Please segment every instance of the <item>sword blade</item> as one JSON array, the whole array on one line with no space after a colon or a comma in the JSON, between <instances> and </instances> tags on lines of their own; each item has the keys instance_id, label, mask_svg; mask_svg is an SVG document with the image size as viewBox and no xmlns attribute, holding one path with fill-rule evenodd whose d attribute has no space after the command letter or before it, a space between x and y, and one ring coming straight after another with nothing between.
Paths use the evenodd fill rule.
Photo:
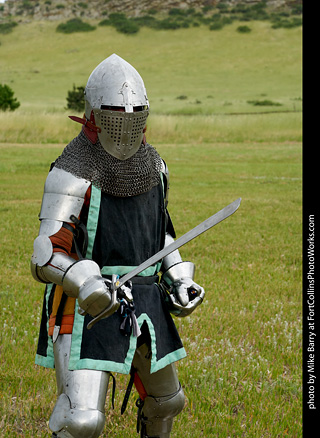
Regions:
<instances>
[{"instance_id":1,"label":"sword blade","mask_svg":"<svg viewBox=\"0 0 320 438\"><path fill-rule=\"evenodd\" d=\"M230 216L237 211L239 207L241 202L241 198L239 198L233 202L201 223L173 242L146 260L141 264L128 273L121 277L117 282L115 286L116 289L120 287L147 268L151 266L160 260L174 251L208 230Z\"/></svg>"}]
</instances>

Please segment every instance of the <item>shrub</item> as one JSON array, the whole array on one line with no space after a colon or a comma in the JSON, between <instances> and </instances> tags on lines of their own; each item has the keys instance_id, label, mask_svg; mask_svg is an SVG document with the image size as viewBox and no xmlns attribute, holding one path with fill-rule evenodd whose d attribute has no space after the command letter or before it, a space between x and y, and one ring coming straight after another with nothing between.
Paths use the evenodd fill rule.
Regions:
<instances>
[{"instance_id":1,"label":"shrub","mask_svg":"<svg viewBox=\"0 0 320 438\"><path fill-rule=\"evenodd\" d=\"M251 100L246 102L255 106L282 106L282 104L280 103L271 101L271 100L266 99L264 100Z\"/></svg>"},{"instance_id":2,"label":"shrub","mask_svg":"<svg viewBox=\"0 0 320 438\"><path fill-rule=\"evenodd\" d=\"M112 24L112 23L109 19L105 19L101 21L97 24L100 26L111 26Z\"/></svg>"},{"instance_id":3,"label":"shrub","mask_svg":"<svg viewBox=\"0 0 320 438\"><path fill-rule=\"evenodd\" d=\"M117 24L122 22L128 19L124 13L112 13L110 14L109 15L109 19L112 24Z\"/></svg>"},{"instance_id":4,"label":"shrub","mask_svg":"<svg viewBox=\"0 0 320 438\"><path fill-rule=\"evenodd\" d=\"M118 23L115 27L117 31L126 34L134 34L138 32L139 32L139 26L132 20L127 19L123 21Z\"/></svg>"},{"instance_id":5,"label":"shrub","mask_svg":"<svg viewBox=\"0 0 320 438\"><path fill-rule=\"evenodd\" d=\"M222 22L223 21L215 21L217 22L213 22L210 26L209 29L212 30L221 30L224 26Z\"/></svg>"},{"instance_id":6,"label":"shrub","mask_svg":"<svg viewBox=\"0 0 320 438\"><path fill-rule=\"evenodd\" d=\"M296 27L302 26L302 18L294 17L291 21L286 19L278 19L274 20L274 24L272 26L273 29L284 28L288 28L288 29Z\"/></svg>"},{"instance_id":7,"label":"shrub","mask_svg":"<svg viewBox=\"0 0 320 438\"><path fill-rule=\"evenodd\" d=\"M202 7L202 11L205 15L206 14L213 9L213 6L212 5L209 5Z\"/></svg>"},{"instance_id":8,"label":"shrub","mask_svg":"<svg viewBox=\"0 0 320 438\"><path fill-rule=\"evenodd\" d=\"M261 10L266 8L267 6L267 2L268 1L264 0L252 5L251 8L253 10Z\"/></svg>"},{"instance_id":9,"label":"shrub","mask_svg":"<svg viewBox=\"0 0 320 438\"><path fill-rule=\"evenodd\" d=\"M291 14L294 15L301 15L303 11L303 6L301 5L297 5L293 7L291 11Z\"/></svg>"},{"instance_id":10,"label":"shrub","mask_svg":"<svg viewBox=\"0 0 320 438\"><path fill-rule=\"evenodd\" d=\"M169 15L174 16L185 16L185 14L184 10L183 10L179 8L173 8L169 10Z\"/></svg>"},{"instance_id":11,"label":"shrub","mask_svg":"<svg viewBox=\"0 0 320 438\"><path fill-rule=\"evenodd\" d=\"M216 7L223 12L226 12L228 10L229 6L225 3L218 3Z\"/></svg>"},{"instance_id":12,"label":"shrub","mask_svg":"<svg viewBox=\"0 0 320 438\"><path fill-rule=\"evenodd\" d=\"M76 32L84 32L91 31L95 30L95 26L91 26L90 24L84 22L80 19L79 18L69 19L66 23L62 23L57 26L56 31L59 32L68 34Z\"/></svg>"},{"instance_id":13,"label":"shrub","mask_svg":"<svg viewBox=\"0 0 320 438\"><path fill-rule=\"evenodd\" d=\"M137 25L141 27L143 26L156 29L158 25L156 24L158 23L155 17L151 15L143 15L145 16L135 17L131 19L137 24Z\"/></svg>"},{"instance_id":14,"label":"shrub","mask_svg":"<svg viewBox=\"0 0 320 438\"><path fill-rule=\"evenodd\" d=\"M0 34L6 34L10 33L15 26L17 26L17 23L15 22L7 22L5 23L0 23Z\"/></svg>"},{"instance_id":15,"label":"shrub","mask_svg":"<svg viewBox=\"0 0 320 438\"><path fill-rule=\"evenodd\" d=\"M34 6L32 5L30 1L26 0L23 0L21 5L20 6L22 9L27 10L32 10Z\"/></svg>"},{"instance_id":16,"label":"shrub","mask_svg":"<svg viewBox=\"0 0 320 438\"><path fill-rule=\"evenodd\" d=\"M241 33L249 33L251 32L251 28L245 25L243 26L239 26L237 29L238 32Z\"/></svg>"},{"instance_id":17,"label":"shrub","mask_svg":"<svg viewBox=\"0 0 320 438\"><path fill-rule=\"evenodd\" d=\"M190 8L186 10L185 14L189 16L191 15L193 16L196 12L194 8Z\"/></svg>"},{"instance_id":18,"label":"shrub","mask_svg":"<svg viewBox=\"0 0 320 438\"><path fill-rule=\"evenodd\" d=\"M20 106L20 104L14 96L14 92L13 91L9 86L4 84L4 85L0 84L0 110L5 111L9 109L10 111L14 111L16 109Z\"/></svg>"},{"instance_id":19,"label":"shrub","mask_svg":"<svg viewBox=\"0 0 320 438\"><path fill-rule=\"evenodd\" d=\"M221 15L220 13L216 13L212 15L211 18L212 21L219 21L221 19Z\"/></svg>"},{"instance_id":20,"label":"shrub","mask_svg":"<svg viewBox=\"0 0 320 438\"><path fill-rule=\"evenodd\" d=\"M181 28L181 25L175 20L170 20L170 18L159 20L157 28L160 29L169 30L173 30Z\"/></svg>"},{"instance_id":21,"label":"shrub","mask_svg":"<svg viewBox=\"0 0 320 438\"><path fill-rule=\"evenodd\" d=\"M128 18L122 13L111 13L107 19L102 20L99 24L101 26L113 26L119 32L126 34L133 34L137 33L142 25L150 25L151 28L151 21L155 21L154 17L148 16L149 17L144 23L144 17Z\"/></svg>"},{"instance_id":22,"label":"shrub","mask_svg":"<svg viewBox=\"0 0 320 438\"><path fill-rule=\"evenodd\" d=\"M80 112L84 110L85 101L84 100L84 93L85 87L81 86L75 87L77 86L73 85L73 89L72 91L68 91L67 102L67 109L71 109Z\"/></svg>"}]
</instances>

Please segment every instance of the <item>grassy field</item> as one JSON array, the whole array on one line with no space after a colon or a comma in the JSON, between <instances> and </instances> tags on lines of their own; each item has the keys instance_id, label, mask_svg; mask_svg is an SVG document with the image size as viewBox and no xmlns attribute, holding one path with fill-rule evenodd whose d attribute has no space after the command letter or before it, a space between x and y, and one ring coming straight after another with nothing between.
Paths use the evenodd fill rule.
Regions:
<instances>
[{"instance_id":1,"label":"grassy field","mask_svg":"<svg viewBox=\"0 0 320 438\"><path fill-rule=\"evenodd\" d=\"M171 179L170 212L179 236L238 197L242 198L241 207L235 215L181 249L182 256L196 263L196 279L206 290L206 301L191 317L175 320L189 356L176 365L187 397L185 409L175 422L173 437L298 438L302 437L301 412L301 217L302 213L301 100L301 29L271 30L266 23L254 23L251 35L237 35L234 24L220 32L211 32L202 28L165 32L143 30L136 36L128 37L100 28L90 35L64 36L54 33L55 24L31 23L16 28L12 34L1 37L0 56L0 81L12 86L22 106L17 112L0 114L1 232L0 326L0 438L49 437L47 422L55 401L55 381L53 372L33 365L41 312L43 287L32 279L29 268L33 242L38 232L38 216L44 181L50 164L80 127L68 120L64 109L67 90L84 83L92 69L106 56L114 51L134 64L144 76L153 110L148 123L148 137L169 165ZM111 409L108 397L105 437L128 438L135 436L135 410L133 393L125 415L119 415L128 377L118 375L115 411ZM283 102L283 107L267 107L258 109L271 114L247 114L258 110L246 101L259 98ZM189 96L186 100L175 99L181 95Z\"/></svg>"}]
</instances>

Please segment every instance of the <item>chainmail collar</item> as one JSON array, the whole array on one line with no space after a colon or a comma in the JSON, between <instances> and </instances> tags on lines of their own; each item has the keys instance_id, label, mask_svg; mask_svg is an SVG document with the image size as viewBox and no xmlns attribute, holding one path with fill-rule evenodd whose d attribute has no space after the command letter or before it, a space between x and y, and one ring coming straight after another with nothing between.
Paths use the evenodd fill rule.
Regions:
<instances>
[{"instance_id":1,"label":"chainmail collar","mask_svg":"<svg viewBox=\"0 0 320 438\"><path fill-rule=\"evenodd\" d=\"M65 148L62 153L56 160L54 164L57 168L64 170L79 178L83 178L90 181L104 192L111 195L119 197L125 197L137 195L148 191L153 187L159 184L160 180L160 172L162 164L161 158L155 149L149 144L142 143L137 152L131 157L126 160L120 160L107 153L101 145L99 140L94 144L90 142L82 131L79 135L72 140Z\"/></svg>"}]
</instances>

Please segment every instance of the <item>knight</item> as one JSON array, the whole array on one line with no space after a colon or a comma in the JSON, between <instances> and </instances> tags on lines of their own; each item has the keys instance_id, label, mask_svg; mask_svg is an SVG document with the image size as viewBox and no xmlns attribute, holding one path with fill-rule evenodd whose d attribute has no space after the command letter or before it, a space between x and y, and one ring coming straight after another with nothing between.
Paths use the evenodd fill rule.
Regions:
<instances>
[{"instance_id":1,"label":"knight","mask_svg":"<svg viewBox=\"0 0 320 438\"><path fill-rule=\"evenodd\" d=\"M182 410L186 399L176 371L175 362L185 357L186 353L171 315L183 317L193 312L203 300L205 292L194 280L194 263L183 261L177 249L118 289L114 288L117 279L175 240L176 235L168 210L169 174L167 164L146 140L146 122L149 112L149 102L143 80L135 68L119 56L113 54L100 63L92 72L85 88L85 112L83 117L70 117L82 125L79 133L65 148L52 165L45 182L41 208L39 233L34 242L34 250L31 260L31 271L35 280L45 284L42 314L36 360L37 365L55 369L57 386L57 399L49 421L52 437L67 438L97 438L102 434L105 423L105 401L110 378L116 373L130 374L130 385L135 384L138 394L138 428L141 438L169 438L174 419Z\"/></svg>"}]
</instances>

